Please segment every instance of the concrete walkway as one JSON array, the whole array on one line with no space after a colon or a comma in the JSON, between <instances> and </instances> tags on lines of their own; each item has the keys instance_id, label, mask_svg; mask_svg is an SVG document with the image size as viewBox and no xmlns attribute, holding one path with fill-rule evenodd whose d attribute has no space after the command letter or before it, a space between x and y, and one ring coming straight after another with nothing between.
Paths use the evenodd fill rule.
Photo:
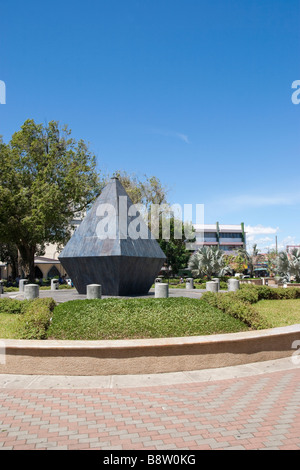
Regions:
<instances>
[{"instance_id":1,"label":"concrete walkway","mask_svg":"<svg viewBox=\"0 0 300 470\"><path fill-rule=\"evenodd\" d=\"M0 450L54 449L145 450L187 450L191 451L205 449L273 449L300 449L300 364L292 360L292 351L290 358L226 368L164 374L87 377L44 376L32 375L28 376L0 375ZM58 303L83 298L74 290L56 291L40 291L40 297L53 297ZM170 289L170 296L186 296L200 298L202 290ZM8 297L23 298L19 293L11 293ZM153 297L153 289L147 297Z\"/></svg>"},{"instance_id":2,"label":"concrete walkway","mask_svg":"<svg viewBox=\"0 0 300 470\"><path fill-rule=\"evenodd\" d=\"M0 449L35 449L166 450L237 449L300 449L300 367L290 358L235 367L179 373L137 376L75 377L16 376L0 375Z\"/></svg>"},{"instance_id":3,"label":"concrete walkway","mask_svg":"<svg viewBox=\"0 0 300 470\"><path fill-rule=\"evenodd\" d=\"M76 289L60 289L55 291L47 290L39 290L39 298L51 297L58 303L74 300L82 300L86 299L86 295L82 295L78 293ZM191 289L169 288L169 297L179 297L200 298L202 294L207 290L195 289L189 290ZM11 293L6 293L1 295L2 298L6 298L9 297L15 299L24 300L24 293L16 292ZM129 296L123 297L124 299L131 298L154 298L154 289L150 289L148 295L136 296ZM108 298L112 296L104 296L103 294L102 298ZM121 296L116 298L122 298Z\"/></svg>"}]
</instances>

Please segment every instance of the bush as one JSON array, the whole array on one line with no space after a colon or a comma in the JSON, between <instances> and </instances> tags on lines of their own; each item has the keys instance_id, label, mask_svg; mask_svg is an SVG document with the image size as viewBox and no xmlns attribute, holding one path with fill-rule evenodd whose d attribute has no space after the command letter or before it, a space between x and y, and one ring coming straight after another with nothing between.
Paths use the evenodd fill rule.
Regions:
<instances>
[{"instance_id":1,"label":"bush","mask_svg":"<svg viewBox=\"0 0 300 470\"><path fill-rule=\"evenodd\" d=\"M236 292L218 293L206 292L201 298L201 300L206 302L227 314L244 322L245 324L254 329L262 329L269 328L270 324L259 313L253 306L255 296L253 292L240 290Z\"/></svg>"},{"instance_id":2,"label":"bush","mask_svg":"<svg viewBox=\"0 0 300 470\"><path fill-rule=\"evenodd\" d=\"M256 289L250 289L252 288L248 289L241 289L235 292L235 298L236 298L244 302L247 302L251 304L258 302L259 298L258 293Z\"/></svg>"},{"instance_id":3,"label":"bush","mask_svg":"<svg viewBox=\"0 0 300 470\"><path fill-rule=\"evenodd\" d=\"M21 314L25 312L28 301L24 301L8 298L1 298L0 301L0 315L1 313L10 314Z\"/></svg>"},{"instance_id":4,"label":"bush","mask_svg":"<svg viewBox=\"0 0 300 470\"><path fill-rule=\"evenodd\" d=\"M8 293L15 292L19 291L19 288L17 287L12 287L14 286L9 287L5 287L4 285L4 293Z\"/></svg>"},{"instance_id":5,"label":"bush","mask_svg":"<svg viewBox=\"0 0 300 470\"><path fill-rule=\"evenodd\" d=\"M56 304L54 300L50 298L46 298L44 299L36 299L28 302L24 314L20 316L20 322L18 330L19 335L21 339L46 339L47 330L50 324L51 320L52 312Z\"/></svg>"},{"instance_id":6,"label":"bush","mask_svg":"<svg viewBox=\"0 0 300 470\"><path fill-rule=\"evenodd\" d=\"M274 288L267 286L258 286L249 284L241 285L241 289L235 292L217 293L207 292L200 298L212 306L218 308L224 312L241 320L254 329L261 329L270 328L273 326L255 309L254 304L261 300L273 300L296 299L300 299L300 288Z\"/></svg>"}]
</instances>

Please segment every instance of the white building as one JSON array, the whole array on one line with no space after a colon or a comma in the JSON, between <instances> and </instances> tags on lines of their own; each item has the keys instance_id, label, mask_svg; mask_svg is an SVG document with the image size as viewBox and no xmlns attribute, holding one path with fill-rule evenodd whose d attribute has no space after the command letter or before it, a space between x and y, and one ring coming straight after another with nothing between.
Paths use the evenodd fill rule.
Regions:
<instances>
[{"instance_id":1,"label":"white building","mask_svg":"<svg viewBox=\"0 0 300 470\"><path fill-rule=\"evenodd\" d=\"M195 233L196 240L193 248L196 250L203 246L216 246L224 251L229 254L233 254L240 248L246 248L246 234L244 230L244 222L239 225L230 225L220 224L217 222L214 224L204 224L204 226L194 225Z\"/></svg>"}]
</instances>

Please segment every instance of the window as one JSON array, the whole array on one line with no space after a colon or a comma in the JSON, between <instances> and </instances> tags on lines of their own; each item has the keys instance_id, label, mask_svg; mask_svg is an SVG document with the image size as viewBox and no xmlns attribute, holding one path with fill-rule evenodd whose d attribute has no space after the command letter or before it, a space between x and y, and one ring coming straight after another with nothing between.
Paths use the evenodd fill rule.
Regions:
<instances>
[{"instance_id":1,"label":"window","mask_svg":"<svg viewBox=\"0 0 300 470\"><path fill-rule=\"evenodd\" d=\"M228 239L236 239L241 241L242 239L242 234L240 233L220 233L220 238L225 239L223 238Z\"/></svg>"}]
</instances>

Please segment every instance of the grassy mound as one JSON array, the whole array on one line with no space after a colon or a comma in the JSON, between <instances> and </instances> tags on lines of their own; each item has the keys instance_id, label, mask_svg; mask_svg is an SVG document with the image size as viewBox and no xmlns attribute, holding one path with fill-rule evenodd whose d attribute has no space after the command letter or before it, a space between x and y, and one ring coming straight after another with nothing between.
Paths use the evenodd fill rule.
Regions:
<instances>
[{"instance_id":1,"label":"grassy mound","mask_svg":"<svg viewBox=\"0 0 300 470\"><path fill-rule=\"evenodd\" d=\"M133 338L151 338L205 335L243 331L248 329L244 323L223 313L219 310L198 299L180 298L170 298L166 299L109 299L78 301L72 301L60 304L54 310L51 324L48 330L48 338L55 339L82 340L126 339Z\"/></svg>"}]
</instances>

